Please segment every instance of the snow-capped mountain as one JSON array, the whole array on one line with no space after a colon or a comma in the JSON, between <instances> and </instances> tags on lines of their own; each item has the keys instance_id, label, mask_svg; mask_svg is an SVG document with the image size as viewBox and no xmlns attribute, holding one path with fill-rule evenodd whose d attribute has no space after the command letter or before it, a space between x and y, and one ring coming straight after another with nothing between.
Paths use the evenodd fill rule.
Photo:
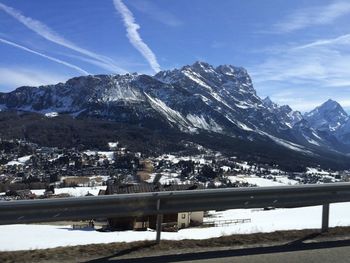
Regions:
<instances>
[{"instance_id":1,"label":"snow-capped mountain","mask_svg":"<svg viewBox=\"0 0 350 263\"><path fill-rule=\"evenodd\" d=\"M341 106L338 102L329 99L324 103L313 110L309 112L304 114L304 119L307 120L309 126L320 135L323 139L331 142L332 143L328 146L344 152L349 152L350 144L350 119L348 115Z\"/></svg>"},{"instance_id":2,"label":"snow-capped mountain","mask_svg":"<svg viewBox=\"0 0 350 263\"><path fill-rule=\"evenodd\" d=\"M278 116L263 104L262 100L257 96L249 76L244 69L226 65L219 66L215 68L207 63L197 62L192 65L170 71L163 71L154 76L132 74L122 75L102 75L74 78L62 84L38 87L22 87L12 92L1 94L0 98L3 108L46 113L52 112L73 114L77 116L97 116L116 121L135 122L145 123L155 119L160 120L164 124L189 132L194 132L199 129L234 134L238 130L252 131L256 129L275 134L282 130L290 128L290 111L282 111Z\"/></svg>"},{"instance_id":3,"label":"snow-capped mountain","mask_svg":"<svg viewBox=\"0 0 350 263\"><path fill-rule=\"evenodd\" d=\"M350 118L348 118L345 123L344 123L337 129L335 133L337 137L338 140L347 145L350 146Z\"/></svg>"},{"instance_id":4,"label":"snow-capped mountain","mask_svg":"<svg viewBox=\"0 0 350 263\"><path fill-rule=\"evenodd\" d=\"M287 105L280 106L277 104L271 101L270 97L265 97L267 98L263 99L263 104L274 114L276 114L279 119L279 121L286 124L291 128L297 123L303 119L303 118L302 114L298 111L294 111Z\"/></svg>"},{"instance_id":5,"label":"snow-capped mountain","mask_svg":"<svg viewBox=\"0 0 350 263\"><path fill-rule=\"evenodd\" d=\"M349 153L340 138L350 138L349 133L340 131L350 131L349 127L348 116L338 103L330 100L303 116L299 111L293 111L288 105L280 106L272 102L270 98L261 99L256 93L250 77L245 69L229 65L222 65L215 67L203 62L197 62L178 69L162 71L153 76L140 74L112 75L101 75L78 77L69 80L65 83L36 87L21 87L9 93L0 93L0 99L1 109L42 113L50 117L67 114L79 119L88 118L96 118L121 123L131 124L150 128L154 130L173 129L190 134L199 134L203 132L219 134L244 141L270 143L304 155L315 155L320 150L335 150Z\"/></svg>"},{"instance_id":6,"label":"snow-capped mountain","mask_svg":"<svg viewBox=\"0 0 350 263\"><path fill-rule=\"evenodd\" d=\"M330 99L318 107L311 111L305 114L304 117L309 123L312 128L322 131L333 132L340 128L347 121L349 117L348 115L341 106L338 102L337 102Z\"/></svg>"}]
</instances>

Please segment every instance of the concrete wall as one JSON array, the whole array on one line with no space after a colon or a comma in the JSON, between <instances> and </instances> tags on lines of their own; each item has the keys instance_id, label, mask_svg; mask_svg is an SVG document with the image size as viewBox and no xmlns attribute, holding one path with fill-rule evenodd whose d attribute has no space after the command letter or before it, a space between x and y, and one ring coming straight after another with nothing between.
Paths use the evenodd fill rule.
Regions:
<instances>
[{"instance_id":1,"label":"concrete wall","mask_svg":"<svg viewBox=\"0 0 350 263\"><path fill-rule=\"evenodd\" d=\"M199 224L203 223L204 212L202 211L199 211L195 212L191 212L190 215L190 221L194 221L192 222Z\"/></svg>"}]
</instances>

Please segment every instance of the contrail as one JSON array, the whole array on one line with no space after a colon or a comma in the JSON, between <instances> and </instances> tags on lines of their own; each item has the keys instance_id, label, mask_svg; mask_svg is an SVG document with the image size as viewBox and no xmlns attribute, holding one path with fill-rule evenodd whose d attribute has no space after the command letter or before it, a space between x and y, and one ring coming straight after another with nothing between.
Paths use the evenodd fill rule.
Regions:
<instances>
[{"instance_id":1,"label":"contrail","mask_svg":"<svg viewBox=\"0 0 350 263\"><path fill-rule=\"evenodd\" d=\"M156 72L160 71L160 66L158 63L155 55L149 47L145 44L137 30L141 28L140 27L135 21L135 19L132 13L128 8L122 1L123 0L114 0L114 5L116 9L121 15L123 19L124 24L126 28L127 33L127 37L128 37L130 42L142 55L148 62L153 70Z\"/></svg>"},{"instance_id":2,"label":"contrail","mask_svg":"<svg viewBox=\"0 0 350 263\"><path fill-rule=\"evenodd\" d=\"M66 66L76 70L85 75L89 75L89 73L81 68L77 66L62 60L49 56L31 49L15 43L4 39L0 38L0 42L6 44L20 49L39 56L43 57L47 59L55 62Z\"/></svg>"},{"instance_id":3,"label":"contrail","mask_svg":"<svg viewBox=\"0 0 350 263\"><path fill-rule=\"evenodd\" d=\"M33 31L47 40L59 45L77 52L89 57L93 59L90 63L108 70L114 72L127 72L127 71L116 65L114 61L111 59L80 47L64 38L58 34L46 25L39 21L26 16L22 15L20 11L6 5L0 3L0 9L7 13L7 14L11 16L21 23L29 29Z\"/></svg>"}]
</instances>

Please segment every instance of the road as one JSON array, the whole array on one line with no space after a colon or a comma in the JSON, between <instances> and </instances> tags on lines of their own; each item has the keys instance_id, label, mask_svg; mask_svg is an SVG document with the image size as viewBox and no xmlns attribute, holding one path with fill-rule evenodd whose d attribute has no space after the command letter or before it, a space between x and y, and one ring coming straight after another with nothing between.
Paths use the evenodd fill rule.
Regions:
<instances>
[{"instance_id":1,"label":"road","mask_svg":"<svg viewBox=\"0 0 350 263\"><path fill-rule=\"evenodd\" d=\"M126 263L134 263L139 262L146 263L150 262L155 263L186 262L194 262L209 263L216 262L221 263L225 262L254 263L292 263L296 262L300 263L304 262L311 263L328 263L326 262L346 263L350 262L350 240L332 240L334 241L312 242L305 243L301 242L274 246L242 248L228 248L216 250L208 249L208 251L192 252L186 251L186 252L174 250L170 253L161 255L147 255L147 254L128 257L118 256L98 259L86 262L95 263L103 262Z\"/></svg>"},{"instance_id":2,"label":"road","mask_svg":"<svg viewBox=\"0 0 350 263\"><path fill-rule=\"evenodd\" d=\"M304 262L311 263L323 263L327 262L346 263L350 262L350 247L340 247L342 248L319 249L315 250L301 251L288 252L280 253L275 253L252 255L225 257L185 261L180 262L192 262L213 263L211 262L220 263L229 262L233 263L237 262L242 263L282 263L293 263L297 262L300 263Z\"/></svg>"},{"instance_id":3,"label":"road","mask_svg":"<svg viewBox=\"0 0 350 263\"><path fill-rule=\"evenodd\" d=\"M45 250L17 251L0 253L0 262L7 263L11 262L59 263L78 262L99 263L103 262L124 263L132 263L139 262L143 263L198 262L211 262L274 263L280 262L284 263L295 262L321 263L334 262L339 263L350 262L350 227L331 228L326 234L313 230L284 231L246 235L229 236L216 239L206 240L163 241L159 244L152 242L97 244L82 246L64 247Z\"/></svg>"}]
</instances>

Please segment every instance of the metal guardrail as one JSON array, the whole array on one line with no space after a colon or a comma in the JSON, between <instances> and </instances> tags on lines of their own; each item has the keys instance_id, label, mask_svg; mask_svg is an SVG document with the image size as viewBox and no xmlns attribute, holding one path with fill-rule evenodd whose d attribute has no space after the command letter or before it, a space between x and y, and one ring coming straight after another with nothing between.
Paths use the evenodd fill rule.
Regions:
<instances>
[{"instance_id":1,"label":"metal guardrail","mask_svg":"<svg viewBox=\"0 0 350 263\"><path fill-rule=\"evenodd\" d=\"M158 214L157 241L159 241L163 214L182 212L247 208L262 208L266 207L285 208L304 207L308 206L323 205L322 226L323 231L328 229L329 203L350 202L350 183L334 183L332 184L287 186L271 187L236 188L179 191L112 195L103 196L36 200L6 201L0 203L0 224L13 224L67 220L79 220L105 217L109 218Z\"/></svg>"}]
</instances>

